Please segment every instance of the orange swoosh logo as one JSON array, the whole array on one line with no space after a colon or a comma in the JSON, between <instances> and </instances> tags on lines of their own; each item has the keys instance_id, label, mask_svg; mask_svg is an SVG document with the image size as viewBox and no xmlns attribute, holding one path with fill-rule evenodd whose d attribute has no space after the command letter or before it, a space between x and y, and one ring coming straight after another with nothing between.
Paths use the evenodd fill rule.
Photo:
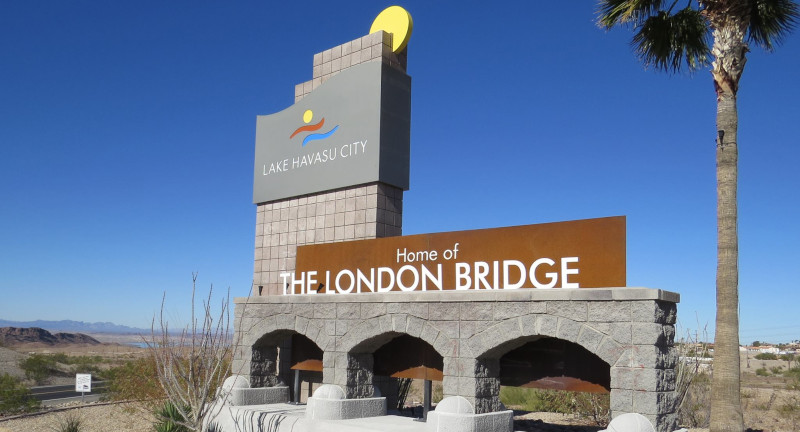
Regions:
<instances>
[{"instance_id":1,"label":"orange swoosh logo","mask_svg":"<svg viewBox=\"0 0 800 432\"><path fill-rule=\"evenodd\" d=\"M302 126L297 129L291 134L290 139L294 137L296 135L301 132L308 131L315 131L321 129L324 124L325 118L321 119L319 123L311 125L308 125Z\"/></svg>"}]
</instances>

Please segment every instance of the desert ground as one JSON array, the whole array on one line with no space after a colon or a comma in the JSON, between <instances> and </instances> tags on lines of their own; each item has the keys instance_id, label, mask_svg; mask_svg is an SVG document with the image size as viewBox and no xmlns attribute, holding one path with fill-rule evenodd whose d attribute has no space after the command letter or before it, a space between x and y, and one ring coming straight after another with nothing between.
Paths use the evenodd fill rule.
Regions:
<instances>
[{"instance_id":1,"label":"desert ground","mask_svg":"<svg viewBox=\"0 0 800 432\"><path fill-rule=\"evenodd\" d=\"M800 431L800 390L788 390L789 379L771 372L769 376L758 376L755 371L762 368L768 371L786 370L789 366L786 361L778 360L761 361L750 358L748 368L747 357L742 357L742 401L746 427L753 431L776 432ZM92 403L84 406L73 405L57 407L54 412L12 419L0 417L0 432L19 431L48 431L67 415L78 415L84 422L84 432L116 430L123 432L148 430L152 428L153 416L134 403ZM0 374L7 373L23 379L25 374L18 366L19 360L31 353L63 353L73 356L95 355L114 360L111 364L118 364L147 354L147 350L124 344L118 340L103 345L85 346L4 348L0 347ZM530 432L549 432L568 431L593 432L601 429L574 415L564 414L528 412L515 408L515 430ZM697 417L702 420L703 412L709 402L707 389L701 389ZM74 383L74 377L54 377L52 384ZM700 432L708 430L686 422L682 426ZM412 394L408 401L413 401L416 396Z\"/></svg>"}]
</instances>

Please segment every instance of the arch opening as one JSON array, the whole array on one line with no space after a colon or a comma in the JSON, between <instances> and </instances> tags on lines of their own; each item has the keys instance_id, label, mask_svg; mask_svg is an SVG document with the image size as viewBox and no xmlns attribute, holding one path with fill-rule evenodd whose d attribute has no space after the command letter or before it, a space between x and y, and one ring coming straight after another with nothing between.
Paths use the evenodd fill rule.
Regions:
<instances>
[{"instance_id":1,"label":"arch opening","mask_svg":"<svg viewBox=\"0 0 800 432\"><path fill-rule=\"evenodd\" d=\"M574 391L596 393L610 393L610 366L597 356L578 344L564 340L550 337L545 337L535 340L529 341L507 352L499 358L499 380L501 385L506 386Z\"/></svg>"},{"instance_id":2,"label":"arch opening","mask_svg":"<svg viewBox=\"0 0 800 432\"><path fill-rule=\"evenodd\" d=\"M253 344L250 367L250 381L251 387L289 386L291 400L303 400L311 395L316 386L322 384L322 367L323 351L310 339L304 335L292 330L278 330L264 335ZM301 386L299 395L295 395L295 390L293 385L296 372L300 381Z\"/></svg>"},{"instance_id":3,"label":"arch opening","mask_svg":"<svg viewBox=\"0 0 800 432\"><path fill-rule=\"evenodd\" d=\"M349 397L372 397L376 388L387 400L387 407L401 409L409 388L411 380L443 381L444 358L428 343L420 338L397 332L386 332L363 341L348 351L348 383L346 391Z\"/></svg>"},{"instance_id":4,"label":"arch opening","mask_svg":"<svg viewBox=\"0 0 800 432\"><path fill-rule=\"evenodd\" d=\"M385 376L395 378L406 378L436 381L443 381L443 357L429 344L421 339L404 334L389 341L374 351L374 371L375 375Z\"/></svg>"}]
</instances>

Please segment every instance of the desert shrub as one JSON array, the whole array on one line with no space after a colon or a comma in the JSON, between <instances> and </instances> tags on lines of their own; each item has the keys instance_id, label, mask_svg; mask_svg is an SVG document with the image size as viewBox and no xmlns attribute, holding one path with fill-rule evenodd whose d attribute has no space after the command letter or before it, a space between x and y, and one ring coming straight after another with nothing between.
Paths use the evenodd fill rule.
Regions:
<instances>
[{"instance_id":1,"label":"desert shrub","mask_svg":"<svg viewBox=\"0 0 800 432\"><path fill-rule=\"evenodd\" d=\"M793 379L798 382L800 382L800 367L794 367L783 372L783 376Z\"/></svg>"},{"instance_id":2,"label":"desert shrub","mask_svg":"<svg viewBox=\"0 0 800 432\"><path fill-rule=\"evenodd\" d=\"M64 353L53 353L55 354L50 354L49 357L57 363L68 364L70 360L70 356Z\"/></svg>"},{"instance_id":3,"label":"desert shrub","mask_svg":"<svg viewBox=\"0 0 800 432\"><path fill-rule=\"evenodd\" d=\"M26 378L33 381L37 384L42 384L53 374L57 372L56 366L56 362L49 356L41 354L33 354L28 357L19 361L19 366L25 373Z\"/></svg>"},{"instance_id":4,"label":"desert shrub","mask_svg":"<svg viewBox=\"0 0 800 432\"><path fill-rule=\"evenodd\" d=\"M442 400L444 396L443 391L443 386L441 382L433 382L432 385L431 403L438 403Z\"/></svg>"},{"instance_id":5,"label":"desert shrub","mask_svg":"<svg viewBox=\"0 0 800 432\"><path fill-rule=\"evenodd\" d=\"M788 421L792 426L792 430L798 430L800 425L800 397L797 395L793 395L788 398L786 402L778 407L778 411L779 415Z\"/></svg>"},{"instance_id":6,"label":"desert shrub","mask_svg":"<svg viewBox=\"0 0 800 432\"><path fill-rule=\"evenodd\" d=\"M151 335L146 341L148 352L156 365L156 376L168 400L172 401L184 420L182 424L191 430L200 431L204 420L212 419L222 408L211 403L218 388L230 373L234 342L230 325L229 292L222 300L217 315L211 304L213 289L209 289L208 296L202 302L202 308L196 307L196 287L197 273L192 274L192 311L189 323L178 332L171 330L165 312L165 297L162 298L162 306L151 327Z\"/></svg>"},{"instance_id":7,"label":"desert shrub","mask_svg":"<svg viewBox=\"0 0 800 432\"><path fill-rule=\"evenodd\" d=\"M56 425L49 428L54 432L78 432L82 431L83 421L79 414L73 411L70 411L63 415L58 418Z\"/></svg>"},{"instance_id":8,"label":"desert shrub","mask_svg":"<svg viewBox=\"0 0 800 432\"><path fill-rule=\"evenodd\" d=\"M565 396L566 392L558 392L547 390L516 387L505 387L501 387L500 396L501 402L510 407L518 407L523 410L541 412L550 412L567 413L571 412L571 407L566 403L567 399Z\"/></svg>"},{"instance_id":9,"label":"desert shrub","mask_svg":"<svg viewBox=\"0 0 800 432\"><path fill-rule=\"evenodd\" d=\"M606 427L610 420L610 394L598 393L584 393L577 392L573 393L576 410L578 416L588 421L597 426Z\"/></svg>"},{"instance_id":10,"label":"desert shrub","mask_svg":"<svg viewBox=\"0 0 800 432\"><path fill-rule=\"evenodd\" d=\"M158 400L162 400L165 396L157 377L155 361L151 357L147 357L130 361L121 366L110 369L105 373L109 397L113 400L135 400L152 402Z\"/></svg>"},{"instance_id":11,"label":"desert shrub","mask_svg":"<svg viewBox=\"0 0 800 432\"><path fill-rule=\"evenodd\" d=\"M34 411L38 409L40 405L39 401L31 397L30 390L21 383L20 380L5 373L0 378L0 414L7 415L17 414Z\"/></svg>"},{"instance_id":12,"label":"desert shrub","mask_svg":"<svg viewBox=\"0 0 800 432\"><path fill-rule=\"evenodd\" d=\"M70 373L74 374L81 373L88 373L99 377L106 378L105 371L99 366L105 360L98 356L78 356L69 358L69 359L67 364L71 365L70 369Z\"/></svg>"},{"instance_id":13,"label":"desert shrub","mask_svg":"<svg viewBox=\"0 0 800 432\"><path fill-rule=\"evenodd\" d=\"M770 372L774 375L779 375L782 373L783 367L781 366L775 366L777 367L772 367L770 368Z\"/></svg>"},{"instance_id":14,"label":"desert shrub","mask_svg":"<svg viewBox=\"0 0 800 432\"><path fill-rule=\"evenodd\" d=\"M760 368L757 368L755 372L757 376L769 376L770 374L768 370L764 367Z\"/></svg>"},{"instance_id":15,"label":"desert shrub","mask_svg":"<svg viewBox=\"0 0 800 432\"><path fill-rule=\"evenodd\" d=\"M154 427L156 432L187 432L190 430L185 426L182 425L186 422L186 419L172 402L168 401L153 411L158 420ZM190 408L185 405L184 410L188 411Z\"/></svg>"},{"instance_id":16,"label":"desert shrub","mask_svg":"<svg viewBox=\"0 0 800 432\"><path fill-rule=\"evenodd\" d=\"M784 403L778 407L778 411L781 417L787 420L792 426L792 430L800 430L800 403L800 368L795 368L788 370L796 373L788 375L791 379L787 387L789 393L785 398Z\"/></svg>"},{"instance_id":17,"label":"desert shrub","mask_svg":"<svg viewBox=\"0 0 800 432\"><path fill-rule=\"evenodd\" d=\"M759 353L754 356L755 359L760 360L777 360L778 358L776 354L770 353Z\"/></svg>"},{"instance_id":18,"label":"desert shrub","mask_svg":"<svg viewBox=\"0 0 800 432\"><path fill-rule=\"evenodd\" d=\"M583 419L603 427L609 421L609 415L610 399L608 394L575 392L502 386L500 393L500 398L502 403L509 407L517 407L523 410L541 412L552 412L570 414L575 414Z\"/></svg>"},{"instance_id":19,"label":"desert shrub","mask_svg":"<svg viewBox=\"0 0 800 432\"><path fill-rule=\"evenodd\" d=\"M695 428L703 428L708 427L710 418L710 386L711 380L709 375L705 373L698 373L691 381L681 403L678 408L679 423L683 426L687 426Z\"/></svg>"}]
</instances>

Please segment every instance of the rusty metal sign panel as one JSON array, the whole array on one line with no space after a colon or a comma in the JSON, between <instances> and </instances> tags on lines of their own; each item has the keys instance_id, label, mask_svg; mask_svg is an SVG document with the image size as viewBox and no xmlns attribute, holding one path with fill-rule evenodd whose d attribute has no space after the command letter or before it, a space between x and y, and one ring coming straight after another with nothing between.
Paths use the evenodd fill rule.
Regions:
<instances>
[{"instance_id":1,"label":"rusty metal sign panel","mask_svg":"<svg viewBox=\"0 0 800 432\"><path fill-rule=\"evenodd\" d=\"M534 289L620 287L626 286L626 235L625 216L477 230L416 235L303 246L298 247L295 273L280 274L286 295L306 295L457 290Z\"/></svg>"}]
</instances>

